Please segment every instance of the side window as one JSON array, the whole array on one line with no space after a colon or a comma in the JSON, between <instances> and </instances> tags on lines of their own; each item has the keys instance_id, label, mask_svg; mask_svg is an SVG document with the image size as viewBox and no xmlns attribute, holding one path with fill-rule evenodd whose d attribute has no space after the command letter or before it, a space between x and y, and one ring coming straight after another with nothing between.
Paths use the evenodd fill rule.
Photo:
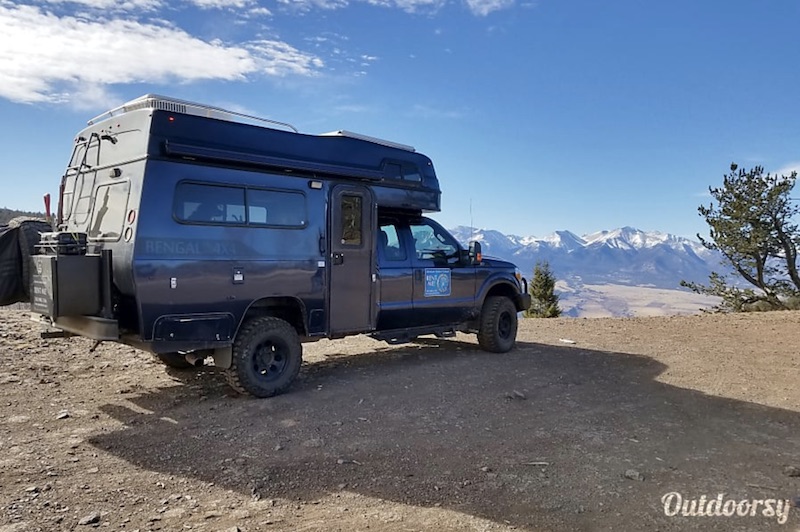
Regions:
<instances>
[{"instance_id":1,"label":"side window","mask_svg":"<svg viewBox=\"0 0 800 532\"><path fill-rule=\"evenodd\" d=\"M378 236L379 255L381 253L384 260L389 261L404 261L407 257L405 246L399 236L398 228L394 222L389 222L380 224Z\"/></svg>"},{"instance_id":2,"label":"side window","mask_svg":"<svg viewBox=\"0 0 800 532\"><path fill-rule=\"evenodd\" d=\"M130 183L125 181L100 186L95 190L91 221L87 235L92 238L108 240L118 240L121 234L123 224L127 207Z\"/></svg>"},{"instance_id":3,"label":"side window","mask_svg":"<svg viewBox=\"0 0 800 532\"><path fill-rule=\"evenodd\" d=\"M422 181L422 176L417 165L405 163L403 164L391 162L384 163L384 174L386 178L393 179L420 182Z\"/></svg>"},{"instance_id":4,"label":"side window","mask_svg":"<svg viewBox=\"0 0 800 532\"><path fill-rule=\"evenodd\" d=\"M245 188L210 185L204 185L192 183L181 183L177 186L174 207L176 217L180 220L192 222L243 224L246 222L245 203Z\"/></svg>"},{"instance_id":5,"label":"side window","mask_svg":"<svg viewBox=\"0 0 800 532\"><path fill-rule=\"evenodd\" d=\"M413 165L403 165L403 179L409 181L422 182L422 177L417 166Z\"/></svg>"},{"instance_id":6,"label":"side window","mask_svg":"<svg viewBox=\"0 0 800 532\"><path fill-rule=\"evenodd\" d=\"M361 246L362 242L362 196L344 195L341 198L341 219L342 223L341 232L341 245Z\"/></svg>"},{"instance_id":7,"label":"side window","mask_svg":"<svg viewBox=\"0 0 800 532\"><path fill-rule=\"evenodd\" d=\"M304 194L280 191L253 189L247 189L248 220L249 224L259 224L292 227L303 227L306 222L306 202Z\"/></svg>"},{"instance_id":8,"label":"side window","mask_svg":"<svg viewBox=\"0 0 800 532\"><path fill-rule=\"evenodd\" d=\"M410 225L411 232L414 240L416 255L418 259L422 259L445 260L454 258L458 256L458 246L450 235L439 230L427 224L424 220L418 223Z\"/></svg>"}]
</instances>

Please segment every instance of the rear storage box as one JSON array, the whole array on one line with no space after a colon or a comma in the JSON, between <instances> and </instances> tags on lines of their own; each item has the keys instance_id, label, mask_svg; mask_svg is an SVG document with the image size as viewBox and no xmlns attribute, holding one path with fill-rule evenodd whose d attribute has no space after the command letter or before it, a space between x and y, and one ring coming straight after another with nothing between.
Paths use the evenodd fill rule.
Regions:
<instances>
[{"instance_id":1,"label":"rear storage box","mask_svg":"<svg viewBox=\"0 0 800 532\"><path fill-rule=\"evenodd\" d=\"M87 247L87 237L86 233L68 232L48 232L42 234L40 241L36 248L38 254L32 258L35 271L31 281L31 310L50 317L93 315L101 310L101 257L97 255L86 255Z\"/></svg>"}]
</instances>

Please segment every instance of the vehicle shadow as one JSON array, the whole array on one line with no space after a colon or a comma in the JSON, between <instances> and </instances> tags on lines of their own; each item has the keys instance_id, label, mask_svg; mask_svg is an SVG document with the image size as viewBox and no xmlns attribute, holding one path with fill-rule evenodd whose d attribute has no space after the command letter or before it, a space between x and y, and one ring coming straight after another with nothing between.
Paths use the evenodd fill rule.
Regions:
<instances>
[{"instance_id":1,"label":"vehicle shadow","mask_svg":"<svg viewBox=\"0 0 800 532\"><path fill-rule=\"evenodd\" d=\"M482 352L472 343L438 339L355 356L332 356L323 361L305 365L296 385L287 394L264 401L230 396L211 367L198 374L183 374L188 385L161 388L129 399L152 415L110 404L103 410L125 424L125 428L91 437L92 444L145 469L214 483L249 496L312 501L342 490L420 507L440 507L528 529L572 530L623 529L769 530L782 528L775 517L667 517L661 499L668 492L680 492L685 498L716 497L719 492L736 499L790 498L800 494L800 480L783 475L784 466L800 462L800 413L712 396L656 381L667 366L643 356L519 342L516 350L501 355ZM800 510L793 508L788 522L797 523Z\"/></svg>"}]
</instances>

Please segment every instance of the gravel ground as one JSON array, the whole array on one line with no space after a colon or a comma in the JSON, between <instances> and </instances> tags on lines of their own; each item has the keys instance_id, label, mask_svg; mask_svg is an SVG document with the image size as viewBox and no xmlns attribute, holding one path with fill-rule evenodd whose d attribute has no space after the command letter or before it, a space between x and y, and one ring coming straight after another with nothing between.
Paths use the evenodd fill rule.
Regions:
<instances>
[{"instance_id":1,"label":"gravel ground","mask_svg":"<svg viewBox=\"0 0 800 532\"><path fill-rule=\"evenodd\" d=\"M213 366L187 371L166 370L150 355L125 346L104 343L92 354L90 341L79 338L42 340L24 310L0 310L0 532L79 530L363 530L800 530L800 508L782 506L800 492L800 312L720 316L710 315L663 318L525 320L521 325L517 349L503 356L480 351L473 336L461 335L453 340L426 339L394 347L363 337L307 344L301 376L287 395L257 401L231 392ZM667 516L662 500L670 492L687 499L779 500L786 523L763 503L745 516Z\"/></svg>"}]
</instances>

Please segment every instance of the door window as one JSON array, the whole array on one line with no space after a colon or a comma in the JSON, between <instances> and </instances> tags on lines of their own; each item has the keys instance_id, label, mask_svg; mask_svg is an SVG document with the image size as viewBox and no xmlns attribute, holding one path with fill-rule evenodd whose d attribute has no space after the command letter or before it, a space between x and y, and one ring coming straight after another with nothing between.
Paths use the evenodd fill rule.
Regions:
<instances>
[{"instance_id":1,"label":"door window","mask_svg":"<svg viewBox=\"0 0 800 532\"><path fill-rule=\"evenodd\" d=\"M418 223L411 224L410 229L413 237L417 259L426 260L433 260L438 263L445 263L457 260L459 247L453 237L423 220Z\"/></svg>"},{"instance_id":2,"label":"door window","mask_svg":"<svg viewBox=\"0 0 800 532\"><path fill-rule=\"evenodd\" d=\"M406 249L399 235L398 226L393 222L388 223L381 223L378 236L379 240L378 243L380 256L386 261L405 261L407 257Z\"/></svg>"},{"instance_id":3,"label":"door window","mask_svg":"<svg viewBox=\"0 0 800 532\"><path fill-rule=\"evenodd\" d=\"M363 229L362 222L362 197L353 195L341 195L341 244L348 246L361 246Z\"/></svg>"}]
</instances>

